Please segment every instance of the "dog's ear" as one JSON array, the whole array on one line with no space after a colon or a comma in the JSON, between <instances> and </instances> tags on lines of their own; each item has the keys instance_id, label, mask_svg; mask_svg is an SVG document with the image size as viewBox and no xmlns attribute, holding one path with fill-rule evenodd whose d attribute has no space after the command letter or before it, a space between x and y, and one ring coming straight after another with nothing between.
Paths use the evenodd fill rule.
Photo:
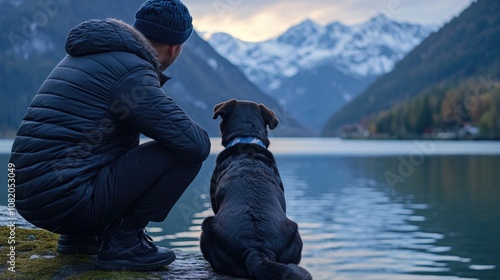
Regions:
<instances>
[{"instance_id":1,"label":"dog's ear","mask_svg":"<svg viewBox=\"0 0 500 280\"><path fill-rule=\"evenodd\" d=\"M261 104L259 106L261 110L261 113L263 117L265 122L269 127L271 130L275 129L279 123L279 121L274 112L266 107L265 105Z\"/></svg>"},{"instance_id":2,"label":"dog's ear","mask_svg":"<svg viewBox=\"0 0 500 280\"><path fill-rule=\"evenodd\" d=\"M220 115L223 119L233 111L237 101L236 99L232 99L218 104L214 106L214 112L213 119L217 119Z\"/></svg>"}]
</instances>

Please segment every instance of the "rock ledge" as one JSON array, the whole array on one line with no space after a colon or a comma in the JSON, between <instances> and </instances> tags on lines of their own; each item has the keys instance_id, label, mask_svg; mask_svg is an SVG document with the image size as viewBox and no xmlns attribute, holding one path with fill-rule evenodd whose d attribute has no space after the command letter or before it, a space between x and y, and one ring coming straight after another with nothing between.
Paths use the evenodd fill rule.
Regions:
<instances>
[{"instance_id":1,"label":"rock ledge","mask_svg":"<svg viewBox=\"0 0 500 280\"><path fill-rule=\"evenodd\" d=\"M142 279L198 279L223 280L238 279L213 272L210 266L200 253L196 252L189 252L178 250L174 250L176 254L177 258L168 268L162 271L140 273ZM78 264L74 264L62 266L55 271L52 279L65 279L96 270L91 261ZM15 212L13 217L6 206L0 206L0 226L8 226L11 222L12 218L16 218L15 222L16 228L21 228L38 230L36 227L25 220ZM55 255L41 255L33 254L29 259L38 259L43 258L48 259L52 259L56 257ZM33 239L36 239L34 232Z\"/></svg>"}]
</instances>

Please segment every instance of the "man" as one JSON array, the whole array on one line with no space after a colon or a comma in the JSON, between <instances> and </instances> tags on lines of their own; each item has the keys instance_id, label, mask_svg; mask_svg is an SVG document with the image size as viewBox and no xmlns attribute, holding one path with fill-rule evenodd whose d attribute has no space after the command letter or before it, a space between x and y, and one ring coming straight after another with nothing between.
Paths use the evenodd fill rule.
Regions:
<instances>
[{"instance_id":1,"label":"man","mask_svg":"<svg viewBox=\"0 0 500 280\"><path fill-rule=\"evenodd\" d=\"M98 268L106 270L156 270L175 261L175 254L169 249L156 246L143 231L149 221L162 222L173 206L198 173L210 150L210 142L207 133L187 116L160 88L169 79L162 72L173 63L182 51L183 44L192 33L192 19L187 8L177 0L147 0L137 12L134 27L113 19L85 21L71 30L66 41L67 56L58 64L43 84L28 109L19 129L12 148L11 162L16 165L16 206L19 213L36 226L61 234L57 249L58 253L76 253L97 254L96 263ZM139 137L141 133L155 140L139 146Z\"/></svg>"}]
</instances>

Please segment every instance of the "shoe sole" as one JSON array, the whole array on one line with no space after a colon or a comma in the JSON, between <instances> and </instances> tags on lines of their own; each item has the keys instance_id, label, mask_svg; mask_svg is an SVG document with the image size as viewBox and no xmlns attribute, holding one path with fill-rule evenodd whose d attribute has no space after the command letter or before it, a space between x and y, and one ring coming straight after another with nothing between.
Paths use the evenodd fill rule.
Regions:
<instances>
[{"instance_id":1,"label":"shoe sole","mask_svg":"<svg viewBox=\"0 0 500 280\"><path fill-rule=\"evenodd\" d=\"M97 269L107 271L121 271L125 270L132 271L150 271L157 270L172 263L176 258L175 254L171 257L154 263L146 263L148 264L133 262L134 261L123 260L103 261L96 258L94 260L94 264Z\"/></svg>"},{"instance_id":2,"label":"shoe sole","mask_svg":"<svg viewBox=\"0 0 500 280\"><path fill-rule=\"evenodd\" d=\"M95 246L83 245L72 245L70 246L58 245L56 249L56 252L60 254L65 254L69 255L74 254L97 255L99 251L99 247Z\"/></svg>"}]
</instances>

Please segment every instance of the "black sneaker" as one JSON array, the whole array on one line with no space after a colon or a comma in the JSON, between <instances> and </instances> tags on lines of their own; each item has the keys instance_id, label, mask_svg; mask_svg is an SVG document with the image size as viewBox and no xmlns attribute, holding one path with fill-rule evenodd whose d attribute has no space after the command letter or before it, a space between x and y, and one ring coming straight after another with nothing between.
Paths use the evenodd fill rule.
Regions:
<instances>
[{"instance_id":1,"label":"black sneaker","mask_svg":"<svg viewBox=\"0 0 500 280\"><path fill-rule=\"evenodd\" d=\"M62 254L76 254L97 255L101 246L103 239L103 235L66 235L64 234L60 236L56 250L57 253Z\"/></svg>"},{"instance_id":2,"label":"black sneaker","mask_svg":"<svg viewBox=\"0 0 500 280\"><path fill-rule=\"evenodd\" d=\"M154 245L151 238L145 234L144 229L128 230L111 225L108 229L100 250L95 261L95 266L99 269L107 271L121 270L148 271L157 270L173 262L176 258L175 254L172 250Z\"/></svg>"}]
</instances>

